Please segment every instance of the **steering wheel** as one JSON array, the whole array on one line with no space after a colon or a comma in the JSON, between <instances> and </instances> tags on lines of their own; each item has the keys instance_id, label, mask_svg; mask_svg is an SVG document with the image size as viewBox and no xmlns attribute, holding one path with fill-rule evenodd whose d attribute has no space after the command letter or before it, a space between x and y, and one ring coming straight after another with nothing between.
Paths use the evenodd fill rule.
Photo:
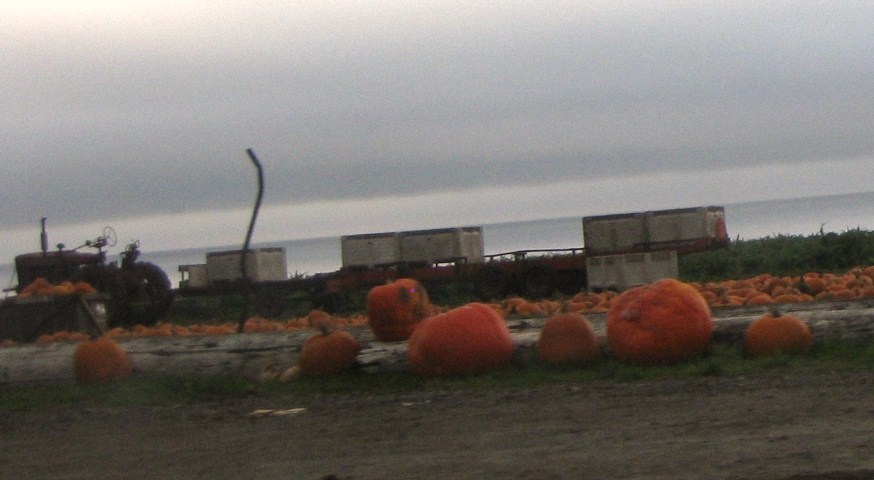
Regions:
<instances>
[{"instance_id":1,"label":"steering wheel","mask_svg":"<svg viewBox=\"0 0 874 480\"><path fill-rule=\"evenodd\" d=\"M113 228L109 226L105 226L103 230L102 235L106 242L106 246L111 247L115 246L117 243L117 235Z\"/></svg>"}]
</instances>

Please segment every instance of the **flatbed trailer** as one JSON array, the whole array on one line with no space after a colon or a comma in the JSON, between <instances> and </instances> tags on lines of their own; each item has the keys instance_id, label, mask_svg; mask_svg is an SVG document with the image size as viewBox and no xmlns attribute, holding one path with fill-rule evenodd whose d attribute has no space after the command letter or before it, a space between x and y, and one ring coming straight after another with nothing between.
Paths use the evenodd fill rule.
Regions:
<instances>
[{"instance_id":1,"label":"flatbed trailer","mask_svg":"<svg viewBox=\"0 0 874 480\"><path fill-rule=\"evenodd\" d=\"M175 292L177 298L240 294L248 291L253 295L256 312L267 317L279 315L292 301L306 300L313 306L331 311L347 304L350 296L399 278L415 278L429 289L452 284L465 285L479 298L485 301L513 294L537 298L548 297L558 290L565 294L577 293L586 286L586 259L582 248L520 250L484 256L483 261L470 263L461 258L455 261L432 264L399 262L369 267L345 267L333 272L273 281L258 281L247 284L241 280L216 282L195 286L188 282L189 265L179 266L184 278Z\"/></svg>"},{"instance_id":2,"label":"flatbed trailer","mask_svg":"<svg viewBox=\"0 0 874 480\"><path fill-rule=\"evenodd\" d=\"M414 278L427 287L451 284L468 284L481 300L497 299L510 294L525 295L534 298L546 297L558 290L566 294L578 292L586 286L586 261L583 248L565 248L560 249L541 249L521 250L489 255L485 255L483 261L470 263L460 259L454 262L431 265L398 263L377 268L343 268L327 276L324 293L328 295L335 295L350 291L368 289L394 279L406 277Z\"/></svg>"},{"instance_id":3,"label":"flatbed trailer","mask_svg":"<svg viewBox=\"0 0 874 480\"><path fill-rule=\"evenodd\" d=\"M556 291L569 295L588 289L623 289L628 283L653 281L660 275L675 275L677 254L728 247L723 208L710 206L582 217L583 246L552 249L526 249L484 255L482 227L463 227L350 235L341 238L342 267L338 271L278 280L260 280L250 275L251 283L241 283L237 262L227 255L241 255L242 250L207 255L207 262L214 258L224 260L227 268L218 275L209 274L210 264L179 266L183 277L176 296L230 294L248 290L254 294L261 315L274 316L280 313L289 299L306 299L315 307L331 310L346 304L349 296L399 278L415 278L428 289L450 284L465 285L484 302L515 294L535 299L552 296ZM259 264L275 278L285 277L284 252L262 249L249 251L254 257L250 265ZM646 268L640 268L637 257L652 252L673 252L663 257L674 264L654 265L652 258L646 257ZM259 257L281 259L281 271L258 263ZM598 284L590 283L589 264L598 266ZM627 269L613 275L609 268ZM195 271L200 272L197 282L193 281Z\"/></svg>"}]
</instances>

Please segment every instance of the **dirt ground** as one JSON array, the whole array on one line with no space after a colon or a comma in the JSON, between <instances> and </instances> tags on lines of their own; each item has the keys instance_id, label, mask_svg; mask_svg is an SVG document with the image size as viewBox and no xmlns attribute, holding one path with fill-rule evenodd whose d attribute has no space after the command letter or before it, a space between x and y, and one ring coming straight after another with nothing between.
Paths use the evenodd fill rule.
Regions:
<instances>
[{"instance_id":1,"label":"dirt ground","mask_svg":"<svg viewBox=\"0 0 874 480\"><path fill-rule=\"evenodd\" d=\"M874 478L874 373L838 373L830 375L647 381L552 386L534 389L481 392L436 392L396 395L254 398L215 403L161 407L62 409L13 413L0 418L0 478L17 479L455 479L730 479L845 479Z\"/></svg>"}]
</instances>

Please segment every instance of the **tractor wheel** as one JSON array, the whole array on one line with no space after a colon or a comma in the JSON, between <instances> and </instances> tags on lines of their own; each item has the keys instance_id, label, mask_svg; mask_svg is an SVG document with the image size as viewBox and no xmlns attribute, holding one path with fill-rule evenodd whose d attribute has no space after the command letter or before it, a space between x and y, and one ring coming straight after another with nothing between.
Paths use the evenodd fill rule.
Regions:
<instances>
[{"instance_id":1,"label":"tractor wheel","mask_svg":"<svg viewBox=\"0 0 874 480\"><path fill-rule=\"evenodd\" d=\"M127 320L128 326L139 324L149 326L154 324L168 313L173 301L173 296L170 282L165 272L157 266L148 262L138 262L127 269L123 270L126 290L127 289L130 314Z\"/></svg>"}]
</instances>

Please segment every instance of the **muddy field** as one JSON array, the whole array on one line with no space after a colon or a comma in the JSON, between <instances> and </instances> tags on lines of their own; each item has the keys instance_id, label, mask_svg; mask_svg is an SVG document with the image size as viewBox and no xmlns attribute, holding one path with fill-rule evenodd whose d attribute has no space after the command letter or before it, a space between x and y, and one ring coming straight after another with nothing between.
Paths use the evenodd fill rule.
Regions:
<instances>
[{"instance_id":1,"label":"muddy field","mask_svg":"<svg viewBox=\"0 0 874 480\"><path fill-rule=\"evenodd\" d=\"M162 407L62 409L13 413L0 418L0 478L103 479L554 479L706 478L773 479L843 479L874 478L874 373L837 373L829 375L591 383L522 390L479 392L437 392L397 395L252 398L215 403Z\"/></svg>"}]
</instances>

